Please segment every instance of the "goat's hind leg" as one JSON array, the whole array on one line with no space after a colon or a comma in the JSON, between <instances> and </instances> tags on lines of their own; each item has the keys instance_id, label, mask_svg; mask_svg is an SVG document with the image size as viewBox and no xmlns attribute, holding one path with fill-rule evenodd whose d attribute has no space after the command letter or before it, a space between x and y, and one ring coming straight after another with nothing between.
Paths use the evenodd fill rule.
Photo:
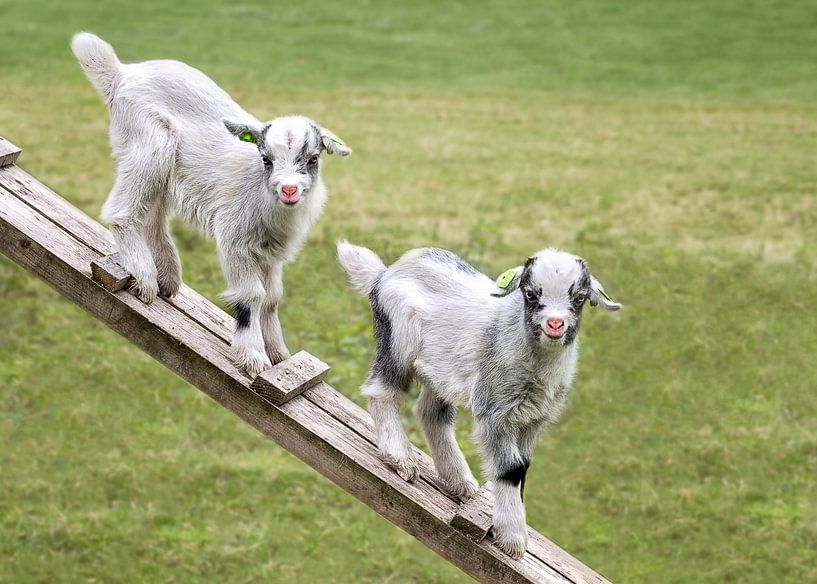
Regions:
<instances>
[{"instance_id":1,"label":"goat's hind leg","mask_svg":"<svg viewBox=\"0 0 817 584\"><path fill-rule=\"evenodd\" d=\"M442 480L444 489L451 495L463 501L470 499L478 491L479 485L473 475L463 454L456 441L455 433L456 411L453 406L436 395L428 384L424 384L420 398L416 405L416 411L429 447L431 450L437 472Z\"/></svg>"},{"instance_id":2,"label":"goat's hind leg","mask_svg":"<svg viewBox=\"0 0 817 584\"><path fill-rule=\"evenodd\" d=\"M148 209L145 220L144 229L145 237L152 254L157 271L158 290L160 295L168 298L177 295L182 282L182 270L178 252L169 232L167 212L167 201L161 194L152 206Z\"/></svg>"},{"instance_id":3,"label":"goat's hind leg","mask_svg":"<svg viewBox=\"0 0 817 584\"><path fill-rule=\"evenodd\" d=\"M402 426L400 415L401 406L405 395L405 391L390 384L380 375L373 371L362 388L362 394L368 398L368 409L373 419L379 454L382 460L397 472L399 476L408 482L412 482L416 480L419 474L418 464L410 442Z\"/></svg>"},{"instance_id":4,"label":"goat's hind leg","mask_svg":"<svg viewBox=\"0 0 817 584\"><path fill-rule=\"evenodd\" d=\"M125 113L117 115L112 113L111 137L117 164L117 174L114 185L102 210L102 218L109 224L125 269L133 276L132 290L139 299L148 304L155 299L159 291L157 268L145 235L145 225L148 214L157 203L161 192L167 189L175 151L175 145L169 125L151 117L140 118L135 126Z\"/></svg>"},{"instance_id":5,"label":"goat's hind leg","mask_svg":"<svg viewBox=\"0 0 817 584\"><path fill-rule=\"evenodd\" d=\"M144 235L143 226L147 208L152 204L155 192L154 186L134 177L120 162L119 171L114 186L103 208L102 217L109 225L118 249L123 266L133 276L132 292L146 304L150 304L158 295L157 270L151 252Z\"/></svg>"}]
</instances>

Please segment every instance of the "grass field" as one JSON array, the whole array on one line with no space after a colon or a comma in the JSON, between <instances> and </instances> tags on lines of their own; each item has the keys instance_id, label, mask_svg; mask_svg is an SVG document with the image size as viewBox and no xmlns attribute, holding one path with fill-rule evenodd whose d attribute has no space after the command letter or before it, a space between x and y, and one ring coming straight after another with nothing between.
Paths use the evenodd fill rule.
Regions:
<instances>
[{"instance_id":1,"label":"grass field","mask_svg":"<svg viewBox=\"0 0 817 584\"><path fill-rule=\"evenodd\" d=\"M298 261L287 269L282 318L291 350L305 347L333 365L329 381L355 400L373 351L367 303L350 293L332 255L338 237L369 245L391 261L409 246L436 245L453 249L493 276L549 244L583 255L624 310L616 314L589 313L583 329L582 363L567 416L540 439L528 483L528 522L615 582L816 582L817 571L817 6L809 2L569 1L390 5L371 1L244 3L187 0L169 3L0 1L0 133L25 148L20 165L95 217L112 182L105 109L67 50L71 33L88 28L110 41L124 60L176 57L203 69L259 118L301 111L342 135L356 155L324 165L332 199ZM240 421L3 257L0 272L0 583L58 582L466 582L463 574ZM187 283L215 300L223 285L213 243L176 224ZM474 468L479 464L463 417L459 437ZM423 444L414 419L406 415L416 444Z\"/></svg>"}]
</instances>

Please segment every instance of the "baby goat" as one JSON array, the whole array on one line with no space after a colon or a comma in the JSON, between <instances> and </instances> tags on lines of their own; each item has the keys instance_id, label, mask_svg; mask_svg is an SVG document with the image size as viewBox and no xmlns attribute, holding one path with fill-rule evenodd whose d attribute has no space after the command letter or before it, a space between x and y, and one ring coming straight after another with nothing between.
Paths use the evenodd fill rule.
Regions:
<instances>
[{"instance_id":1,"label":"baby goat","mask_svg":"<svg viewBox=\"0 0 817 584\"><path fill-rule=\"evenodd\" d=\"M181 286L181 267L177 251L168 231L168 214L173 211L215 240L228 287L225 296L234 308L237 323L233 346L235 363L254 375L289 356L276 311L283 294L282 266L294 258L323 207L327 192L320 173L320 152L348 156L352 151L335 135L304 116L281 117L264 124L238 106L221 88L199 70L177 61L164 60L122 65L110 45L88 32L75 35L71 47L91 83L105 99L110 113L110 139L118 173L101 215L109 223L125 268L134 276L133 291L146 304L160 294L171 298Z\"/></svg>"},{"instance_id":2,"label":"baby goat","mask_svg":"<svg viewBox=\"0 0 817 584\"><path fill-rule=\"evenodd\" d=\"M431 248L411 250L388 268L372 251L340 241L337 255L354 288L371 299L377 354L362 392L368 399L381 457L407 481L416 479L419 470L400 420L400 405L414 377L422 387L416 410L439 475L451 494L464 500L475 494L479 486L454 438L455 406L465 406L473 412L475 437L482 453L487 477L495 482L494 534L497 545L515 559L524 555L527 539L523 498L524 481L538 432L561 415L577 364L579 323L585 301L615 311L622 306L609 300L581 257L552 249L541 250L514 272L508 271L497 284L449 251Z\"/></svg>"}]
</instances>

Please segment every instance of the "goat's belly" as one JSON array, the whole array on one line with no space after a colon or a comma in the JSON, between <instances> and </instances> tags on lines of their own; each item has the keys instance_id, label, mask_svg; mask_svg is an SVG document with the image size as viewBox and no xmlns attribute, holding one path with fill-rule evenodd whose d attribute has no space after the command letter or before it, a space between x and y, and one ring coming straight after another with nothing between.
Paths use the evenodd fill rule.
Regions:
<instances>
[{"instance_id":1,"label":"goat's belly","mask_svg":"<svg viewBox=\"0 0 817 584\"><path fill-rule=\"evenodd\" d=\"M209 237L213 237L216 213L215 206L207 195L202 193L192 194L186 191L183 184L178 184L175 188L171 189L172 205L175 214L187 224L195 228Z\"/></svg>"},{"instance_id":2,"label":"goat's belly","mask_svg":"<svg viewBox=\"0 0 817 584\"><path fill-rule=\"evenodd\" d=\"M437 353L430 353L426 351L423 356L415 361L414 366L418 375L425 385L430 385L437 396L449 403L456 406L470 408L470 397L473 392L474 376L468 374L467 366L448 355Z\"/></svg>"}]
</instances>

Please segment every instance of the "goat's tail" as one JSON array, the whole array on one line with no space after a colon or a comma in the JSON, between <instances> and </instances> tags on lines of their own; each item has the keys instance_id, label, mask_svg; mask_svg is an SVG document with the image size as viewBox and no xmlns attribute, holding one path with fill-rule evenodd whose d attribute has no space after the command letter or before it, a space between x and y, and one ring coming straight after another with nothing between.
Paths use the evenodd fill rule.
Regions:
<instances>
[{"instance_id":1,"label":"goat's tail","mask_svg":"<svg viewBox=\"0 0 817 584\"><path fill-rule=\"evenodd\" d=\"M381 259L372 251L364 247L353 245L342 239L337 245L337 259L348 274L350 283L354 289L362 295L368 296L374 288L379 278L386 268Z\"/></svg>"},{"instance_id":2,"label":"goat's tail","mask_svg":"<svg viewBox=\"0 0 817 584\"><path fill-rule=\"evenodd\" d=\"M107 100L111 98L115 84L120 74L121 68L121 63L111 45L95 35L85 32L79 32L72 38L71 49L88 78L103 98Z\"/></svg>"}]
</instances>

